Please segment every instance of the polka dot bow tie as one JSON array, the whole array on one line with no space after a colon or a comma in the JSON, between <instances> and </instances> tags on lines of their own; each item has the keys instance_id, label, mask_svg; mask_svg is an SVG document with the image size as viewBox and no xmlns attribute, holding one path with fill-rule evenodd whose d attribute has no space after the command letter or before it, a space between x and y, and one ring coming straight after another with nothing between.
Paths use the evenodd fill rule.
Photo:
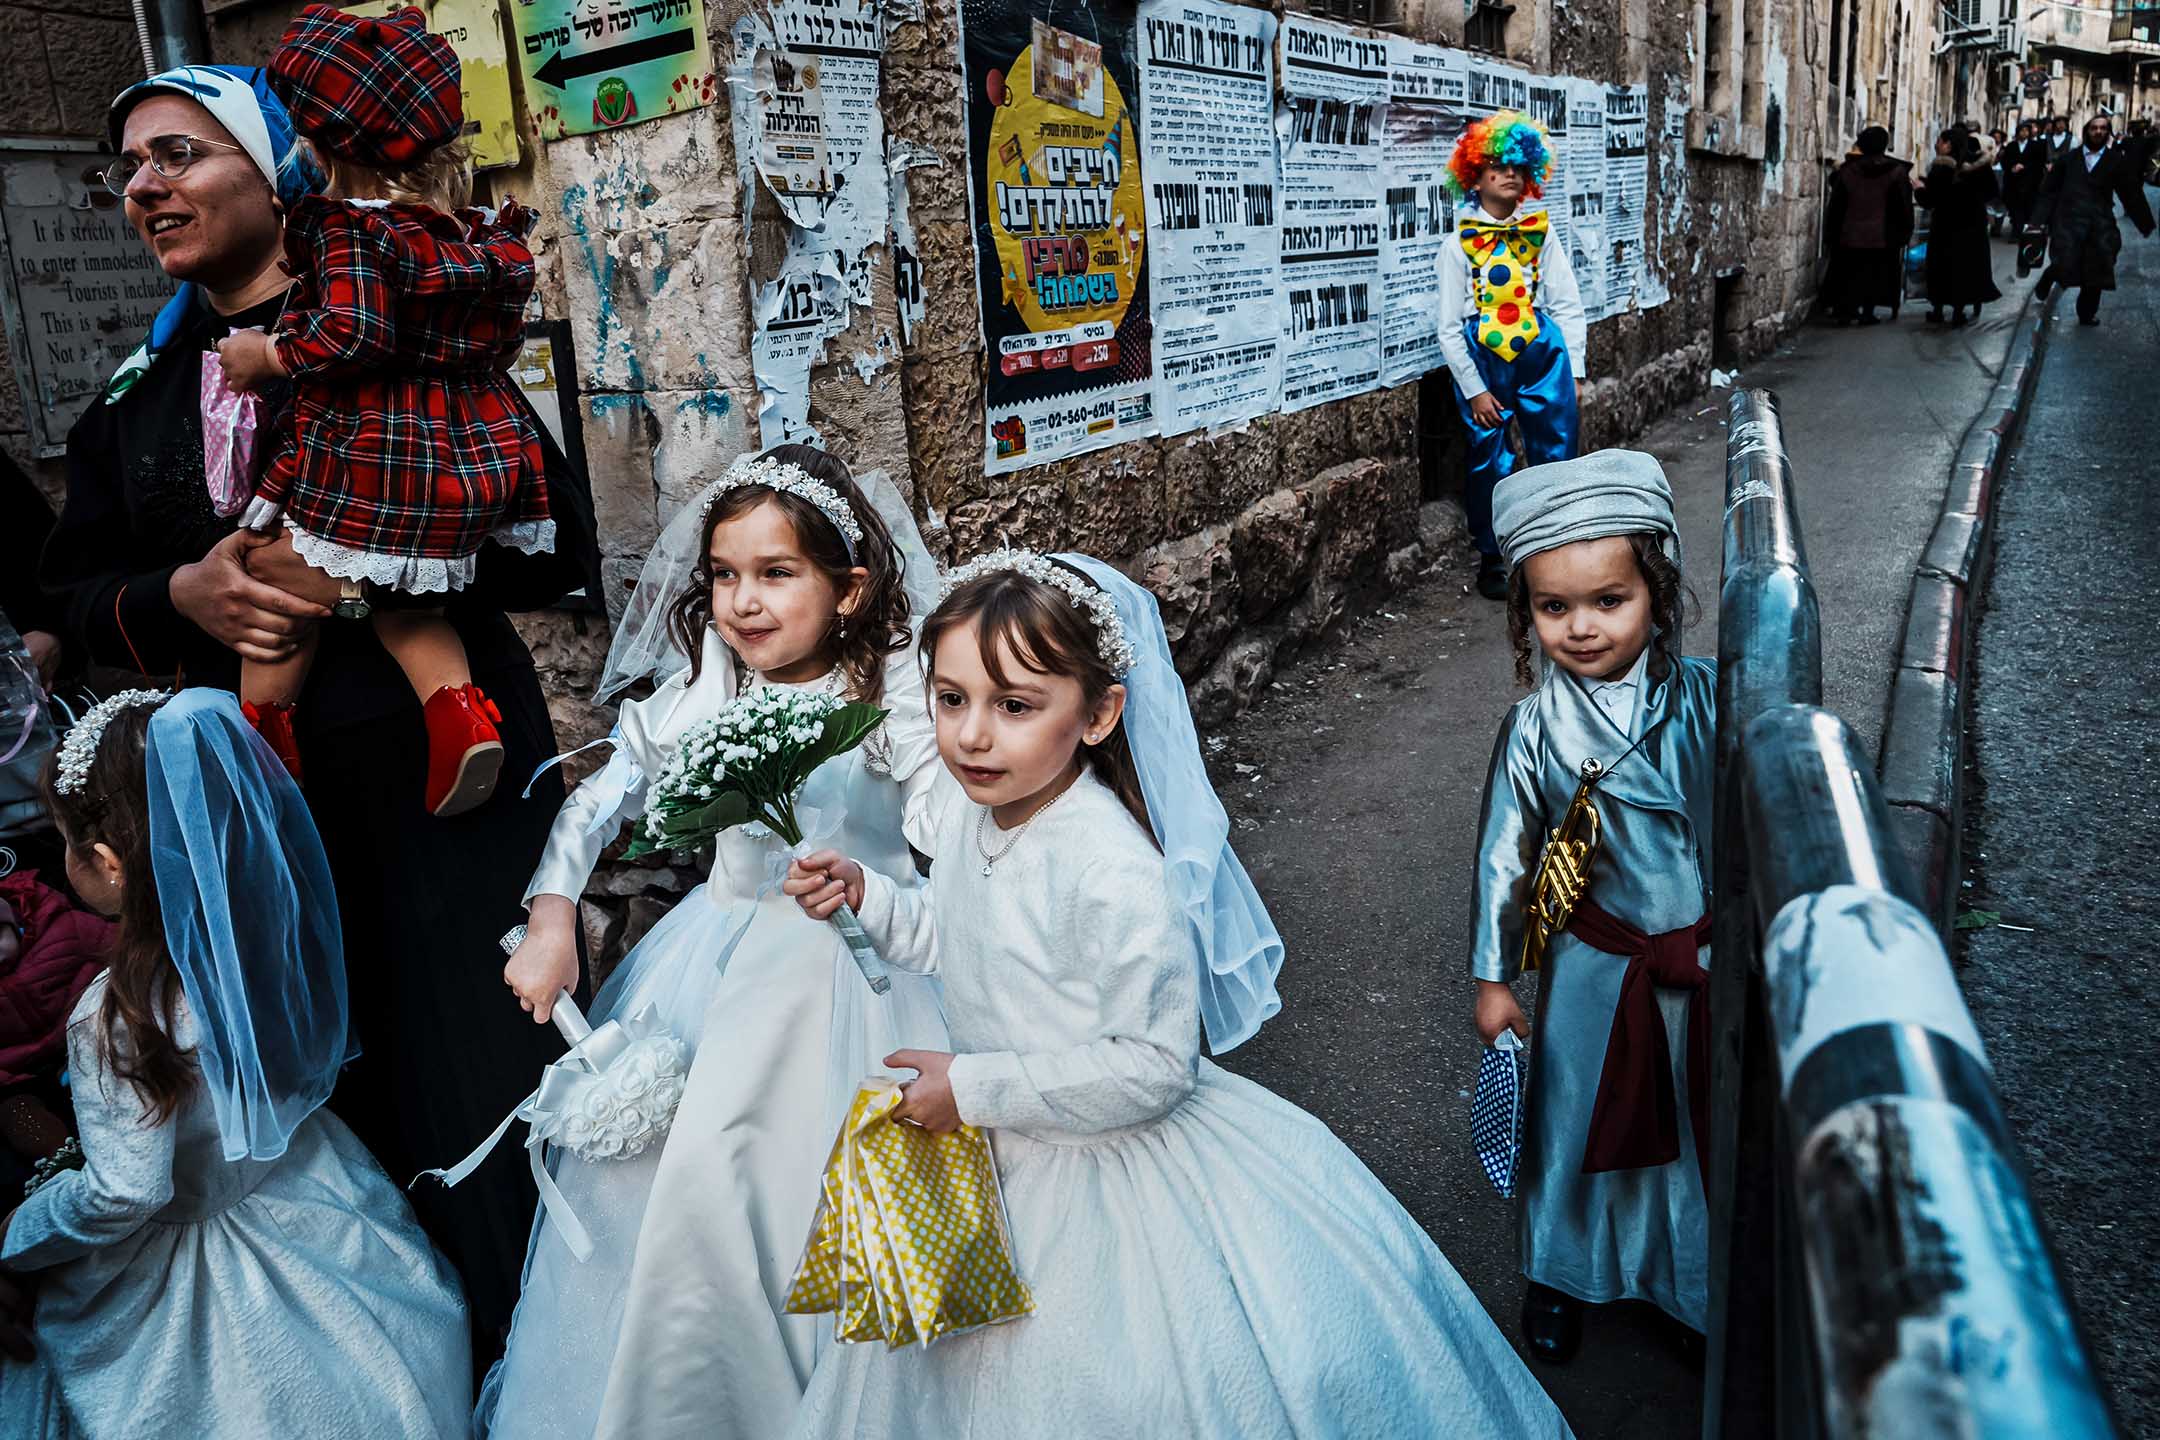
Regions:
<instances>
[{"instance_id":1,"label":"polka dot bow tie","mask_svg":"<svg viewBox=\"0 0 2160 1440\"><path fill-rule=\"evenodd\" d=\"M1541 212L1503 223L1461 222L1458 236L1471 268L1477 312L1477 337L1480 344L1505 360L1513 361L1541 331L1534 309L1541 251L1550 234L1548 214Z\"/></svg>"}]
</instances>

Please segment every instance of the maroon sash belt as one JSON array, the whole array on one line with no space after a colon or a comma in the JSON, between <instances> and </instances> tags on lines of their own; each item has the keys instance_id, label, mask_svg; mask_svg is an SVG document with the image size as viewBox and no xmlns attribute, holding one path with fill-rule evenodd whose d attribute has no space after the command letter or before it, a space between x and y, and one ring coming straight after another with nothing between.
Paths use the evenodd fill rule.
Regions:
<instances>
[{"instance_id":1,"label":"maroon sash belt","mask_svg":"<svg viewBox=\"0 0 2160 1440\"><path fill-rule=\"evenodd\" d=\"M1693 925L1652 936L1616 918L1585 897L1574 908L1567 929L1590 947L1627 960L1592 1113L1582 1172L1595 1173L1663 1165L1680 1158L1676 1105L1668 1039L1655 993L1658 988L1689 990L1687 1076L1690 1114L1698 1159L1707 1186L1709 1059L1708 972L1698 964L1698 948L1709 941L1712 926L1707 914Z\"/></svg>"}]
</instances>

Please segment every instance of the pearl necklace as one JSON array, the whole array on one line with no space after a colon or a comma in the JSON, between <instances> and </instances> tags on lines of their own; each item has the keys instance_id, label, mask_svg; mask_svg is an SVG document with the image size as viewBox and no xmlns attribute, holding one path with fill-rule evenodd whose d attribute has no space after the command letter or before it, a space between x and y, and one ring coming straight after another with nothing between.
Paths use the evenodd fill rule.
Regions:
<instances>
[{"instance_id":1,"label":"pearl necklace","mask_svg":"<svg viewBox=\"0 0 2160 1440\"><path fill-rule=\"evenodd\" d=\"M1007 856L1037 819L1074 788L1070 785L1039 807L1013 831L1002 847L993 854L984 843L985 826L991 815L990 807L980 807L975 834L975 843L983 862L980 873L985 877L992 876L995 864Z\"/></svg>"}]
</instances>

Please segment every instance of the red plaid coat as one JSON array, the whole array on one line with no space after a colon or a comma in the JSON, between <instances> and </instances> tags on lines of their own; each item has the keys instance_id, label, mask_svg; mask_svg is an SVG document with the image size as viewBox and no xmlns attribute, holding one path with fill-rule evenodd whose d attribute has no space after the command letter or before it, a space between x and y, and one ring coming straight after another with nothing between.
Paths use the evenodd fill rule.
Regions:
<instances>
[{"instance_id":1,"label":"red plaid coat","mask_svg":"<svg viewBox=\"0 0 2160 1440\"><path fill-rule=\"evenodd\" d=\"M257 495L283 505L287 519L312 536L369 553L443 559L470 557L491 533L507 525L548 519L543 461L538 432L517 403L505 369L521 348L524 306L535 283L535 263L522 238L524 215L512 207L493 225L474 210L452 217L423 206L354 204L311 197L295 205L284 234L296 288L279 323L276 353L293 378L293 431L258 486Z\"/></svg>"}]
</instances>

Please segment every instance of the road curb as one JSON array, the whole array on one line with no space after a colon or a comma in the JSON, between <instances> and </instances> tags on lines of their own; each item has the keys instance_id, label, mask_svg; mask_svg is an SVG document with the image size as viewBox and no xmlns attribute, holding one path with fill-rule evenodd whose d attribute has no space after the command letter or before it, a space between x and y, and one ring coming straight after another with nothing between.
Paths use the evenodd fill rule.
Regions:
<instances>
[{"instance_id":1,"label":"road curb","mask_svg":"<svg viewBox=\"0 0 2160 1440\"><path fill-rule=\"evenodd\" d=\"M1965 725L1969 711L1972 639L1993 551L1993 506L2015 447L2042 358L2059 290L2045 300L2029 299L2014 333L2000 374L1973 430L1968 433L1951 466L1938 519L1915 570L1890 696L1878 772L1896 840L1918 885L1919 902L1949 939L1959 896Z\"/></svg>"}]
</instances>

